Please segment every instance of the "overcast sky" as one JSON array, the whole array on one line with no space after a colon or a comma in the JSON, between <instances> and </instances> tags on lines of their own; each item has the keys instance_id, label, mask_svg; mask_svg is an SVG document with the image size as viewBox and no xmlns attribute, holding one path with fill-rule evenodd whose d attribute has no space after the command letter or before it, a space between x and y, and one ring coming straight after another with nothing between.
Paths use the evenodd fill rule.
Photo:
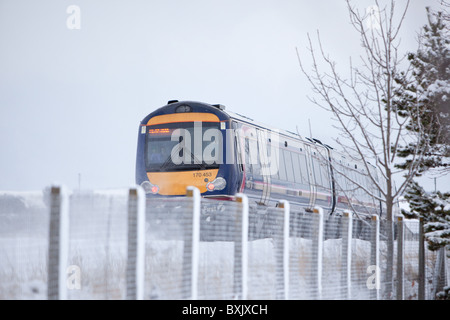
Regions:
<instances>
[{"instance_id":1,"label":"overcast sky","mask_svg":"<svg viewBox=\"0 0 450 320\"><path fill-rule=\"evenodd\" d=\"M330 115L310 103L306 96L312 94L310 87L299 68L295 48L306 54L307 34L320 31L324 47L339 64L346 65L350 55L355 55L360 48L358 36L350 26L345 1L331 0L310 1L306 0L259 1L249 0L130 1L66 0L41 1L31 0L0 0L0 190L37 190L57 181L73 189L78 188L80 173L82 188L106 188L127 187L134 184L135 157L139 123L145 116L171 99L200 101L223 104L229 109L273 126L295 131L297 126L302 135L309 135L308 119L311 123L313 136L331 144L336 133L331 127ZM403 50L416 51L417 34L426 22L425 5L437 6L438 0L413 0L401 33ZM80 9L80 29L73 29L72 11L68 9L72 4ZM359 0L354 2L362 12L375 1ZM405 1L398 1L401 9Z\"/></svg>"}]
</instances>

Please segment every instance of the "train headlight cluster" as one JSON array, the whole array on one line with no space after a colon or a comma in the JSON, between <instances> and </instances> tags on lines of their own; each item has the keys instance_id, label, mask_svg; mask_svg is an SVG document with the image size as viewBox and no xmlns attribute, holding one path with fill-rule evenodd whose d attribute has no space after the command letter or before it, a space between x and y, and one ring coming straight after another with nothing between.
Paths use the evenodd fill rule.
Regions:
<instances>
[{"instance_id":1,"label":"train headlight cluster","mask_svg":"<svg viewBox=\"0 0 450 320\"><path fill-rule=\"evenodd\" d=\"M207 189L207 191L211 191L222 190L226 187L226 181L224 178L220 177L219 177L214 180L210 182L206 185Z\"/></svg>"},{"instance_id":2,"label":"train headlight cluster","mask_svg":"<svg viewBox=\"0 0 450 320\"><path fill-rule=\"evenodd\" d=\"M154 185L148 181L145 181L141 183L141 185L144 190L146 194L157 194L159 191L159 187L156 185Z\"/></svg>"}]
</instances>

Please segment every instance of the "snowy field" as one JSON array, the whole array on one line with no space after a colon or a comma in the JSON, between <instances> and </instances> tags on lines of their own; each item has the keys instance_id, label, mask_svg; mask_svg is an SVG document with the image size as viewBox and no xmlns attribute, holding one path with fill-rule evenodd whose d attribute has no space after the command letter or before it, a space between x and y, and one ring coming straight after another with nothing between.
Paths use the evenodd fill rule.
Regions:
<instances>
[{"instance_id":1,"label":"snowy field","mask_svg":"<svg viewBox=\"0 0 450 320\"><path fill-rule=\"evenodd\" d=\"M67 279L68 299L124 299L126 287L127 243L127 191L72 194L70 210L70 228ZM47 299L47 272L49 221L49 212L43 192L16 194L0 193L0 299ZM145 299L182 299L188 289L184 286L183 271L184 241L179 237L159 237L147 224L145 267ZM242 271L234 269L234 241L201 241L199 250L198 299L233 299L237 297L234 285L234 274ZM277 262L277 251L274 239L250 240L248 247L248 299L276 299L281 293L278 278L280 266ZM289 299L309 299L317 297L318 289L311 281L314 274L312 244L310 239L290 237L289 242ZM326 239L323 246L322 299L341 299L345 297L341 277L344 272L341 267L342 253L342 239ZM368 274L367 269L370 264L370 241L352 239L351 299L370 299L370 291L367 286ZM405 299L417 299L418 259L417 241L406 241L405 264ZM433 253L427 252L427 271L433 271ZM380 259L382 267L386 251L386 245L380 241ZM182 231L175 228L170 232L177 234Z\"/></svg>"}]
</instances>

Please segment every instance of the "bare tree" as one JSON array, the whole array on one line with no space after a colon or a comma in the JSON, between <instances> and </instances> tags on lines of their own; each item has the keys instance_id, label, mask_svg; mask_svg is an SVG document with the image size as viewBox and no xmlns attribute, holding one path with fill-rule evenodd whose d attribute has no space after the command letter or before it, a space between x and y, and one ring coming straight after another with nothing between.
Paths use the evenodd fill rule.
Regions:
<instances>
[{"instance_id":1,"label":"bare tree","mask_svg":"<svg viewBox=\"0 0 450 320\"><path fill-rule=\"evenodd\" d=\"M409 3L401 10L400 15L394 14L396 10L395 1L391 1L389 6L381 8L378 2L362 14L347 1L347 6L351 23L360 38L363 50L359 66L355 66L350 57L349 76L344 78L338 71L337 64L323 50L319 33L317 34L319 51L313 49L312 40L308 34L309 45L308 49L312 59L312 68L308 73L297 50L300 67L310 83L316 95L309 99L315 104L331 112L341 134L335 141L342 147L345 154L366 165L367 176L375 187L375 190L369 190L357 181L350 181L366 192L385 203L387 220L392 220L394 207L408 184L414 176L422 159L424 150L420 149L420 144L415 144L418 148L411 154L411 166L406 170L395 169L399 147L412 141L419 141L421 132L413 133L405 129L410 117L400 117L396 111L396 77L400 72L400 66L405 55L399 55L399 34ZM372 170L369 163L375 166L377 170ZM379 181L374 172L381 176ZM397 187L395 181L399 181Z\"/></svg>"}]
</instances>

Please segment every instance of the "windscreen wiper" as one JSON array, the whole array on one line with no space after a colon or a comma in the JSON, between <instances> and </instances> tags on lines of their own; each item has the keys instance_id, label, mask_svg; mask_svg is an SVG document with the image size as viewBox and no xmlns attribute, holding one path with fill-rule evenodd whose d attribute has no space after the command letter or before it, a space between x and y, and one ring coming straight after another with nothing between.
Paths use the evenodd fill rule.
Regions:
<instances>
[{"instance_id":1,"label":"windscreen wiper","mask_svg":"<svg viewBox=\"0 0 450 320\"><path fill-rule=\"evenodd\" d=\"M193 165L199 165L202 170L206 169L206 167L202 160L201 162L194 154L193 154L191 150L189 150L192 157L194 161Z\"/></svg>"},{"instance_id":2,"label":"windscreen wiper","mask_svg":"<svg viewBox=\"0 0 450 320\"><path fill-rule=\"evenodd\" d=\"M189 165L196 165L200 166L200 169L204 170L206 169L206 165L195 156L191 150L189 150L190 153L194 161L195 162ZM172 153L171 153L161 166L160 169L161 172L171 163ZM179 152L180 148L180 146L178 146L178 149L174 153Z\"/></svg>"}]
</instances>

